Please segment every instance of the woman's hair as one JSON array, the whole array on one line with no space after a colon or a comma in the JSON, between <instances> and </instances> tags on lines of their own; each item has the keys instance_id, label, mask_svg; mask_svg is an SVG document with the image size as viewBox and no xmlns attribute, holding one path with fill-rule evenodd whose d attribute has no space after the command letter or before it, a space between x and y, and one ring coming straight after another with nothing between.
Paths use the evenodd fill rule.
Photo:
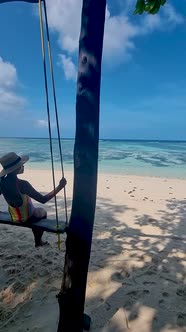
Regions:
<instances>
[{"instance_id":1,"label":"woman's hair","mask_svg":"<svg viewBox=\"0 0 186 332\"><path fill-rule=\"evenodd\" d=\"M8 204L14 207L19 207L21 204L22 206L22 199L21 194L18 187L18 180L16 176L13 176L10 174L6 176L1 178L0 181L0 191L3 195Z\"/></svg>"}]
</instances>

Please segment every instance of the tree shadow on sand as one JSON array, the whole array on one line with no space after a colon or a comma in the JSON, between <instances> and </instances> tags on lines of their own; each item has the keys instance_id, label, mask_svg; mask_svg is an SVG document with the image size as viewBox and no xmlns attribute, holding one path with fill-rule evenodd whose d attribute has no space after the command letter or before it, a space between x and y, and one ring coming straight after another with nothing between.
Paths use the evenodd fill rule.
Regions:
<instances>
[{"instance_id":1,"label":"tree shadow on sand","mask_svg":"<svg viewBox=\"0 0 186 332\"><path fill-rule=\"evenodd\" d=\"M186 212L185 201L167 200L168 211L158 211L159 219L155 219L148 215L138 215L136 209L132 209L135 216L135 227L130 227L129 223L123 221L119 215L124 215L130 208L124 205L115 205L109 200L98 198L91 256L89 268L88 288L91 292L86 301L86 311L91 315L93 322L91 331L124 332L130 328L135 331L142 332L155 332L167 330L186 331L186 316L185 312L186 294L185 280L186 276L185 263L185 250L186 242L184 225ZM52 331L58 318L58 305L55 296L58 292L61 283L65 249L64 236L60 253L55 244L54 236L47 234L47 239L54 243L45 250L36 250L33 245L31 231L23 229L15 232L15 227L1 225L0 278L0 314L1 322L0 331L3 326L3 331L25 331L18 329L24 321L24 328L28 327L30 331L35 331L30 325L30 314L34 315L36 324L40 322L41 316L45 317L46 325L45 331ZM55 216L55 210L53 201L46 205L49 214ZM45 307L52 309L55 307L53 317L46 318ZM149 223L156 231L149 233ZM108 267L110 273L108 277L103 274ZM141 321L142 316L147 317L147 321ZM59 198L59 205L63 204L63 200ZM9 234L8 241L5 234ZM69 200L69 209L72 204Z\"/></svg>"},{"instance_id":2,"label":"tree shadow on sand","mask_svg":"<svg viewBox=\"0 0 186 332\"><path fill-rule=\"evenodd\" d=\"M100 331L115 332L128 331L129 326L133 330L140 332L148 331L153 332L168 330L186 331L186 314L185 310L186 302L186 257L185 253L186 243L185 223L186 207L185 200L181 201L176 201L168 200L167 205L168 211L158 211L161 219L155 219L148 215L136 215L136 228L131 228L127 225L112 217L112 222L106 239L94 239L92 251L104 250L100 256L105 258L97 261L92 254L90 270L96 265L103 269L103 274L106 266L114 266L114 272L110 274L110 278L107 280L107 284L115 282L117 286L115 291L108 295L106 293L105 280L97 280L98 284L103 282L102 286L103 292L100 290L100 296L90 299L87 308L90 307L90 312L94 321L93 331ZM156 233L148 234L148 228L149 224L156 229ZM105 211L109 209L108 202L105 202ZM143 232L140 229L142 226L144 230L147 225L147 231ZM100 222L97 230L99 235L99 230ZM125 317L127 312L128 322ZM143 322L140 320L143 315ZM108 220L104 223L108 225ZM104 202L101 203L103 208ZM147 321L144 320L146 315Z\"/></svg>"},{"instance_id":3,"label":"tree shadow on sand","mask_svg":"<svg viewBox=\"0 0 186 332\"><path fill-rule=\"evenodd\" d=\"M64 257L65 251L65 235L61 235L61 251L58 250L57 242L58 240L57 235L53 234L45 233L44 237L50 242L51 246L35 249L32 231L28 228L15 227L4 225L0 225L0 278L0 331L19 331L26 332L24 322L27 321L27 327L31 332L32 328L30 326L29 321L33 311L39 319L39 315L47 316L44 309L48 302L48 296L52 305L56 306L56 319L58 312L57 301L55 296L59 290L63 272ZM56 225L55 214L55 208L54 201L50 201L45 207L49 216ZM58 198L59 214L59 219L65 219L65 214L63 209L64 203L64 199ZM0 203L0 210L6 210L3 198L1 196ZM34 206L42 206L39 204L35 203ZM68 203L70 209L71 200ZM51 301L51 293L53 295ZM49 328L50 331L50 323Z\"/></svg>"}]
</instances>

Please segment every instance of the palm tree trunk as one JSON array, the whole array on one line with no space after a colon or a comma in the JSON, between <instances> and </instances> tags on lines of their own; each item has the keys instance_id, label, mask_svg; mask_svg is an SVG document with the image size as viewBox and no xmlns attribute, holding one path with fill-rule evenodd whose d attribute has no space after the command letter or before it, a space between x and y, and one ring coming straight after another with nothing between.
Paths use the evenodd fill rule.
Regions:
<instances>
[{"instance_id":1,"label":"palm tree trunk","mask_svg":"<svg viewBox=\"0 0 186 332\"><path fill-rule=\"evenodd\" d=\"M58 328L58 332L82 332L83 328L83 317L86 287L88 269L91 247L96 202L97 180L98 152L99 132L99 113L100 95L101 65L103 41L105 16L106 0L83 0L81 30L79 44L79 59L77 89L76 108L76 133L74 151L74 183L72 208L69 229L67 235L64 274L61 291L58 296L60 311L60 315Z\"/></svg>"}]
</instances>

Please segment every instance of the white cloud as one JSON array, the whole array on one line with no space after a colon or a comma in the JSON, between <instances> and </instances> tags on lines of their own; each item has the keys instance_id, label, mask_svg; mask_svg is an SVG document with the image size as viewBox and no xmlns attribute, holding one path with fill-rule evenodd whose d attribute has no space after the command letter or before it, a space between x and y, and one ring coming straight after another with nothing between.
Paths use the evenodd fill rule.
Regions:
<instances>
[{"instance_id":1,"label":"white cloud","mask_svg":"<svg viewBox=\"0 0 186 332\"><path fill-rule=\"evenodd\" d=\"M36 125L40 128L48 128L48 121L46 120L40 119L36 121Z\"/></svg>"},{"instance_id":2,"label":"white cloud","mask_svg":"<svg viewBox=\"0 0 186 332\"><path fill-rule=\"evenodd\" d=\"M156 15L148 15L142 16L141 23L141 27L138 31L143 34L144 33L146 34L151 33L156 30L163 30L161 31L169 30L173 28L177 25L184 23L184 20L183 16L176 12L174 8L171 4L167 4L161 8L159 13Z\"/></svg>"},{"instance_id":3,"label":"white cloud","mask_svg":"<svg viewBox=\"0 0 186 332\"><path fill-rule=\"evenodd\" d=\"M36 121L36 126L40 128L46 129L47 128L48 130L48 121L44 119L39 119L37 120ZM54 128L55 127L55 123L53 122L51 122L51 127Z\"/></svg>"},{"instance_id":4,"label":"white cloud","mask_svg":"<svg viewBox=\"0 0 186 332\"><path fill-rule=\"evenodd\" d=\"M15 66L8 62L3 61L3 60L0 56L0 88L6 87L10 87L15 86L15 85L17 82L17 75Z\"/></svg>"},{"instance_id":5,"label":"white cloud","mask_svg":"<svg viewBox=\"0 0 186 332\"><path fill-rule=\"evenodd\" d=\"M62 65L66 79L68 80L73 79L71 80L76 80L77 76L77 70L75 64L73 62L71 57L67 57L66 55L62 54L58 57L60 57L60 64Z\"/></svg>"},{"instance_id":6,"label":"white cloud","mask_svg":"<svg viewBox=\"0 0 186 332\"><path fill-rule=\"evenodd\" d=\"M173 25L180 24L184 23L184 19L182 15L176 12L175 8L169 3L167 3L163 8L162 6L162 11L169 22L170 23L175 24Z\"/></svg>"},{"instance_id":7,"label":"white cloud","mask_svg":"<svg viewBox=\"0 0 186 332\"><path fill-rule=\"evenodd\" d=\"M22 111L26 105L26 100L22 97L15 94L14 92L3 89L0 88L0 113L6 112L13 112Z\"/></svg>"},{"instance_id":8,"label":"white cloud","mask_svg":"<svg viewBox=\"0 0 186 332\"><path fill-rule=\"evenodd\" d=\"M152 32L156 30L160 30L162 27L162 20L159 14L155 15L148 15L144 16L144 18L140 27L139 28L139 34L147 34Z\"/></svg>"},{"instance_id":9,"label":"white cloud","mask_svg":"<svg viewBox=\"0 0 186 332\"><path fill-rule=\"evenodd\" d=\"M59 42L62 48L70 53L72 53L77 50L78 46L78 42L80 31L81 10L82 6L82 0L47 0L47 7L48 19L50 27L59 34Z\"/></svg>"},{"instance_id":10,"label":"white cloud","mask_svg":"<svg viewBox=\"0 0 186 332\"><path fill-rule=\"evenodd\" d=\"M135 0L127 0L126 3L120 0L117 1L120 3L121 11L119 15L112 15L112 14L107 7L106 13L105 30L104 38L103 59L106 59L107 63L113 63L113 60L119 60L114 62L114 64L122 61L126 61L130 57L135 46L135 39L145 34L149 34L156 30L166 30L179 24L182 24L184 20L181 14L177 13L174 7L170 3L161 8L159 15L150 15L134 16L132 15L135 4ZM52 0L54 1L47 0L48 18L50 28L58 34L58 39L60 47L67 55L65 58L63 54L62 56L63 69L68 71L65 74L67 79L73 78L75 77L74 70L74 65L72 61L72 56L78 49L78 43L80 31L81 10L82 6L82 0ZM72 74L68 75L70 70L72 70Z\"/></svg>"},{"instance_id":11,"label":"white cloud","mask_svg":"<svg viewBox=\"0 0 186 332\"><path fill-rule=\"evenodd\" d=\"M18 82L18 81L16 69L14 65L8 62L3 61L3 60L0 56L0 112L2 113L22 111L26 105L26 99L18 95L14 92L14 87L15 89Z\"/></svg>"},{"instance_id":12,"label":"white cloud","mask_svg":"<svg viewBox=\"0 0 186 332\"><path fill-rule=\"evenodd\" d=\"M137 0L124 0L126 1L120 0L115 0L118 5L119 6L121 11L126 14L133 14Z\"/></svg>"},{"instance_id":13,"label":"white cloud","mask_svg":"<svg viewBox=\"0 0 186 332\"><path fill-rule=\"evenodd\" d=\"M113 57L119 57L128 58L129 52L129 51L135 47L133 38L138 34L138 30L137 26L136 26L130 22L127 16L120 15L116 16L111 16L109 11L108 8L106 12L105 31L104 38L103 57L105 57L109 62Z\"/></svg>"}]
</instances>

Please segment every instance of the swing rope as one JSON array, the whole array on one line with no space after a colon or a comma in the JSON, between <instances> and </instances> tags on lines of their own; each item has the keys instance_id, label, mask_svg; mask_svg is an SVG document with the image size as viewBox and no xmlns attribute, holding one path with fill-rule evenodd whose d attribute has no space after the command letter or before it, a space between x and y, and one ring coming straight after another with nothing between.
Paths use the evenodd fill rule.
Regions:
<instances>
[{"instance_id":1,"label":"swing rope","mask_svg":"<svg viewBox=\"0 0 186 332\"><path fill-rule=\"evenodd\" d=\"M64 177L63 157L61 142L60 132L59 125L58 111L57 106L56 93L54 77L53 65L51 48L50 43L50 37L49 33L48 22L46 6L46 2L47 1L43 0L44 8L45 20L46 26L47 40L49 59L50 67L51 79L52 81L53 95L55 110L55 114L57 127L58 141L60 155L60 159L61 167L62 177ZM66 225L68 225L67 205L66 193L66 189L64 186L64 199L65 211L66 221Z\"/></svg>"},{"instance_id":2,"label":"swing rope","mask_svg":"<svg viewBox=\"0 0 186 332\"><path fill-rule=\"evenodd\" d=\"M47 108L48 126L49 133L50 151L51 156L52 172L52 176L54 191L56 186L55 181L54 159L53 152L52 140L51 125L50 113L49 100L48 87L47 78L46 61L45 52L44 35L43 20L41 0L38 1L39 8L40 25L41 43L42 50L43 64L44 76L45 84L46 104ZM47 35L48 45L48 51L50 66L51 77L52 79L53 93L55 109L57 127L58 137L58 141L60 154L61 168L62 172L62 176L64 176L63 160L62 153L61 142L60 138L59 125L57 107L55 88L53 69L52 63L52 59L50 43L48 25L46 11L46 3L44 6L45 18ZM56 222L56 227L57 231L59 230L59 221L56 194L54 197L55 204ZM65 204L66 220L66 226L68 222L67 213L66 192L64 189ZM58 247L60 250L60 234L57 232L58 240Z\"/></svg>"}]
</instances>

